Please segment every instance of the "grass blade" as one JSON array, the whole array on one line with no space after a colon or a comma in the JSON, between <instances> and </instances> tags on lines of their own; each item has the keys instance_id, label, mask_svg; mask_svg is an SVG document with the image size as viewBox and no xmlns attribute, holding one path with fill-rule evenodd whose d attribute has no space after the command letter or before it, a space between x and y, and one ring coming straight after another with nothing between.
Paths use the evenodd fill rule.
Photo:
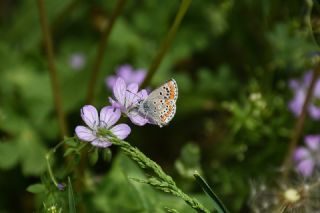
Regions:
<instances>
[{"instance_id":1,"label":"grass blade","mask_svg":"<svg viewBox=\"0 0 320 213\"><path fill-rule=\"evenodd\" d=\"M195 173L194 176L197 182L206 193L206 194L210 196L210 197L213 201L215 209L220 213L229 213L229 212L222 202L210 187L202 177L197 173Z\"/></svg>"},{"instance_id":2,"label":"grass blade","mask_svg":"<svg viewBox=\"0 0 320 213\"><path fill-rule=\"evenodd\" d=\"M72 186L70 179L70 177L68 177L68 192L69 208L69 212L72 213L76 213L76 211L74 197Z\"/></svg>"}]
</instances>

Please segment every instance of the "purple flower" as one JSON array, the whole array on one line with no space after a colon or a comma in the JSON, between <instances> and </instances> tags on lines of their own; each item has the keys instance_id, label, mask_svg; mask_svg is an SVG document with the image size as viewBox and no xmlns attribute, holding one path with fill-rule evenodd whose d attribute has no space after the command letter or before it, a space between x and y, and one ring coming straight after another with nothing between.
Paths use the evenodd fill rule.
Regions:
<instances>
[{"instance_id":1,"label":"purple flower","mask_svg":"<svg viewBox=\"0 0 320 213\"><path fill-rule=\"evenodd\" d=\"M106 86L107 84L108 88L113 89L115 83L118 77L121 77L123 80L124 78L125 83L129 85L129 84L134 83L138 84L138 86L140 86L146 76L146 71L142 69L134 70L133 69L130 65L123 65L119 67L116 72L116 75L112 76L106 78Z\"/></svg>"},{"instance_id":2,"label":"purple flower","mask_svg":"<svg viewBox=\"0 0 320 213\"><path fill-rule=\"evenodd\" d=\"M298 147L295 151L294 156L293 156L296 163L296 167L297 171L301 173L304 177L308 177L311 176L315 168L320 166L320 135L309 135L307 136L306 136L304 140L305 140L306 147Z\"/></svg>"},{"instance_id":3,"label":"purple flower","mask_svg":"<svg viewBox=\"0 0 320 213\"><path fill-rule=\"evenodd\" d=\"M60 191L64 191L66 186L66 184L64 183L59 183L58 182L57 187Z\"/></svg>"},{"instance_id":4,"label":"purple flower","mask_svg":"<svg viewBox=\"0 0 320 213\"><path fill-rule=\"evenodd\" d=\"M69 59L69 63L72 69L76 70L80 70L81 69L85 66L86 62L85 55L82 53L75 53L71 55Z\"/></svg>"},{"instance_id":5,"label":"purple flower","mask_svg":"<svg viewBox=\"0 0 320 213\"><path fill-rule=\"evenodd\" d=\"M119 124L114 126L115 123L120 119L121 113L119 109L109 106L102 108L100 112L100 117L96 109L96 108L90 105L85 105L81 110L81 116L83 120L87 125L89 127L81 126L77 126L75 130L76 134L78 138L84 141L90 142L94 146L106 148L112 145L107 136L106 130L112 131L111 132L120 139L125 139L129 135L131 131L130 127L126 124Z\"/></svg>"},{"instance_id":6,"label":"purple flower","mask_svg":"<svg viewBox=\"0 0 320 213\"><path fill-rule=\"evenodd\" d=\"M124 82L126 81L120 77L118 77L113 87L113 93L116 100L109 98L109 100L113 107L121 110L121 112L128 116L133 123L140 126L144 125L149 122L147 118L141 115L138 111L137 107L136 107L138 102L147 98L148 95L146 90L144 89L138 92L138 84L136 83L132 83L127 86L128 85Z\"/></svg>"},{"instance_id":7,"label":"purple flower","mask_svg":"<svg viewBox=\"0 0 320 213\"><path fill-rule=\"evenodd\" d=\"M311 70L304 75L302 82L299 81L294 79L289 81L289 86L294 93L294 95L293 99L289 102L288 107L289 109L296 117L300 115L306 96L307 90L311 82L313 72ZM315 120L319 120L320 118L320 104L319 106L320 98L320 79L318 79L316 83L313 95L312 100L308 107L308 112L311 118Z\"/></svg>"}]
</instances>

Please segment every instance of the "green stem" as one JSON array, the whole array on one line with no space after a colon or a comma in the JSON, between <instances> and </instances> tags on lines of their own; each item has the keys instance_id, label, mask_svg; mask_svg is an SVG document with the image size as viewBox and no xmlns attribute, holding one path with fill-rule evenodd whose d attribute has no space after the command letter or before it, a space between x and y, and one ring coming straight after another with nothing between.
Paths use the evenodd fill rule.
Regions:
<instances>
[{"instance_id":1,"label":"green stem","mask_svg":"<svg viewBox=\"0 0 320 213\"><path fill-rule=\"evenodd\" d=\"M53 44L51 36L51 33L48 25L46 12L44 2L44 0L37 0L38 4L39 16L43 35L45 40L45 44L47 53L47 57L51 82L52 89L54 100L55 107L57 111L58 118L61 135L62 137L67 135L67 124L63 107L60 89L58 79L58 77L54 61Z\"/></svg>"},{"instance_id":2,"label":"green stem","mask_svg":"<svg viewBox=\"0 0 320 213\"><path fill-rule=\"evenodd\" d=\"M46 154L45 158L46 156L47 167L49 175L52 181L56 187L58 187L58 183L55 178L53 174L52 169L50 164L50 160L51 156L53 153L53 151L51 150Z\"/></svg>"},{"instance_id":3,"label":"green stem","mask_svg":"<svg viewBox=\"0 0 320 213\"><path fill-rule=\"evenodd\" d=\"M166 52L169 48L170 47L173 40L184 16L186 13L191 3L191 0L182 0L178 12L172 25L156 56L150 66L148 70L148 73L144 81L141 86L143 88L147 85L148 85L150 81L154 75L161 62L163 59Z\"/></svg>"},{"instance_id":4,"label":"green stem","mask_svg":"<svg viewBox=\"0 0 320 213\"><path fill-rule=\"evenodd\" d=\"M92 70L91 71L91 75L88 86L88 90L86 99L86 103L89 104L93 101L94 97L95 86L96 84L100 68L102 64L109 38L114 25L118 17L121 13L125 3L125 0L117 0L117 2L116 6L111 15L110 21L108 25L103 32L101 37L100 44L97 50L95 61L94 61Z\"/></svg>"},{"instance_id":5,"label":"green stem","mask_svg":"<svg viewBox=\"0 0 320 213\"><path fill-rule=\"evenodd\" d=\"M52 156L57 150L59 148L66 143L64 139L63 141L59 142L55 147L48 151L46 155L45 155L47 166L47 168L50 178L56 187L58 187L58 183L53 173L52 168L50 162ZM82 150L87 144L88 143L85 143L80 145L78 151ZM68 139L73 138L75 137L71 137L67 139L70 140ZM73 161L69 161L70 164Z\"/></svg>"},{"instance_id":6,"label":"green stem","mask_svg":"<svg viewBox=\"0 0 320 213\"><path fill-rule=\"evenodd\" d=\"M141 181L151 185L154 187L166 192L174 195L181 198L190 206L194 209L199 212L209 213L209 210L207 209L200 203L194 198L192 198L188 195L181 191L176 185L176 184L170 176L165 173L159 165L146 156L137 148L132 146L127 142L120 140L110 133L108 133L112 136L107 138L115 145L118 145L124 152L127 155L138 164L141 168L151 170L156 178L150 178L146 181Z\"/></svg>"}]
</instances>

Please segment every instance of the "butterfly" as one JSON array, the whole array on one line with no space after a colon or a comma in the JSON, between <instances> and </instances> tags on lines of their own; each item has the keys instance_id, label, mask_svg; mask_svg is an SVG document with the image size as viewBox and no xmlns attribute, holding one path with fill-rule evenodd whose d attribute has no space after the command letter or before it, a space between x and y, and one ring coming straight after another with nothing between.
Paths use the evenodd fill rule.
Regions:
<instances>
[{"instance_id":1,"label":"butterfly","mask_svg":"<svg viewBox=\"0 0 320 213\"><path fill-rule=\"evenodd\" d=\"M167 125L171 121L175 114L176 110L176 103L178 96L178 87L177 82L173 79L171 79L150 93L146 99L138 101L136 107L138 112L147 118L152 124L156 124L160 127Z\"/></svg>"}]
</instances>

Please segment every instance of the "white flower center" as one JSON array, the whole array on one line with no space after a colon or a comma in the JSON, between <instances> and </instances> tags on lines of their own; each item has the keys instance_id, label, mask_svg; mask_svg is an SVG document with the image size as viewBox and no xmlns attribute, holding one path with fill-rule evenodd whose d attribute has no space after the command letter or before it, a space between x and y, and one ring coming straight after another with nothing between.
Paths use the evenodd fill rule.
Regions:
<instances>
[{"instance_id":1,"label":"white flower center","mask_svg":"<svg viewBox=\"0 0 320 213\"><path fill-rule=\"evenodd\" d=\"M284 193L284 198L291 203L298 202L296 201L300 200L301 197L299 193L296 189L288 188L290 189L287 189Z\"/></svg>"}]
</instances>

